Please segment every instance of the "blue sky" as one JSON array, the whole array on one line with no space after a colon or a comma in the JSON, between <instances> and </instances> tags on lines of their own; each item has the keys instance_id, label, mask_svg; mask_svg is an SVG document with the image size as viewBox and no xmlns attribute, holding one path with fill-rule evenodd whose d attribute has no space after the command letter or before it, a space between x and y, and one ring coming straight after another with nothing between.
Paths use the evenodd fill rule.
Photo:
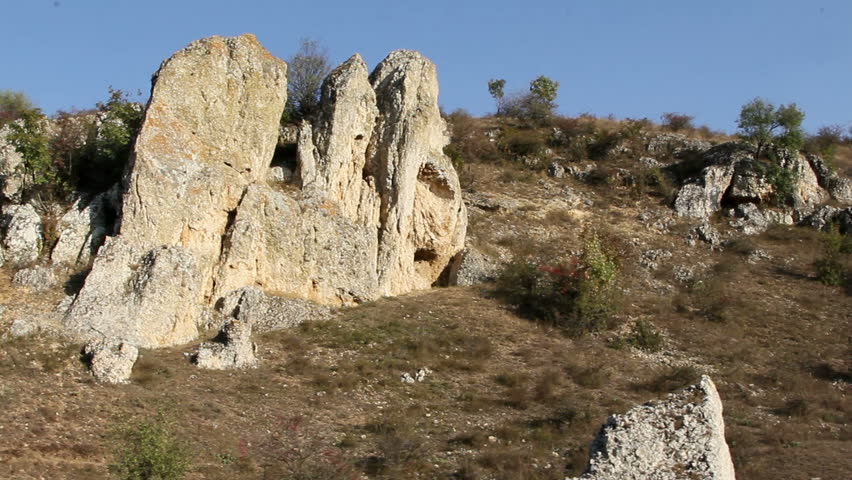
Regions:
<instances>
[{"instance_id":1,"label":"blue sky","mask_svg":"<svg viewBox=\"0 0 852 480\"><path fill-rule=\"evenodd\" d=\"M658 119L663 112L681 112L696 116L696 122L732 133L741 105L759 95L777 104L795 102L806 112L805 127L812 131L825 124L852 125L852 0L677 0L417 1L217 0L0 0L1 59L0 89L22 90L49 114L59 109L86 108L107 97L107 86L149 94L150 78L162 61L194 39L212 35L254 34L274 54L285 59L294 53L301 38L312 37L326 45L335 64L358 51L372 67L394 49L407 48L421 51L438 64L442 106L449 111L462 107L477 115L493 112L494 107L485 85L490 78L506 78L508 91L526 89L531 79L543 74L560 82L559 111L567 116L587 112L605 116Z\"/></svg>"}]
</instances>

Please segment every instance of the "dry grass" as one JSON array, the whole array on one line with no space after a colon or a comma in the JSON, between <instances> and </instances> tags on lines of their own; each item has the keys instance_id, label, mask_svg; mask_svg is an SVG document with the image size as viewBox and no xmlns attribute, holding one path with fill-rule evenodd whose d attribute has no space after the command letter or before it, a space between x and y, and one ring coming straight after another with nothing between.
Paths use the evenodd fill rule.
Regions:
<instances>
[{"instance_id":1,"label":"dry grass","mask_svg":"<svg viewBox=\"0 0 852 480\"><path fill-rule=\"evenodd\" d=\"M114 424L163 410L174 413L176 433L191 446L192 478L322 478L551 479L580 474L586 465L590 443L607 416L659 397L709 372L724 401L727 434L739 478L758 479L795 478L852 479L849 457L851 408L847 399L852 373L852 349L849 338L852 298L846 290L821 285L814 277L817 233L798 228L777 228L718 253L704 246L688 247L682 237L692 226L681 222L659 232L640 213L667 210L661 197L623 185L593 186L569 178L553 179L534 171L532 182L502 182L503 169L487 163L473 163L476 190L507 196L531 207L492 211L470 208L472 237L486 250L502 255L533 250L579 251L581 231L603 224L632 249L666 248L674 254L654 273L637 266L633 252L625 260L621 319L627 327L642 319L666 335L660 349L612 348L614 339L635 334L630 329L570 339L553 329L518 318L486 288L443 288L382 300L342 311L336 319L258 336L260 367L240 372L199 371L185 358L195 345L143 352L129 386L95 384L79 361L79 347L39 336L0 343L0 438L0 478L104 478L113 450L107 434ZM0 331L21 311L49 309L62 298L40 298L10 285L10 272L0 268L0 303L8 305ZM700 287L673 283L673 266L706 264ZM424 382L402 383L399 376L427 366L431 371ZM566 206L565 187L593 203ZM628 158L613 158L607 166L636 170ZM772 258L749 263L749 254L764 249Z\"/></svg>"}]
</instances>

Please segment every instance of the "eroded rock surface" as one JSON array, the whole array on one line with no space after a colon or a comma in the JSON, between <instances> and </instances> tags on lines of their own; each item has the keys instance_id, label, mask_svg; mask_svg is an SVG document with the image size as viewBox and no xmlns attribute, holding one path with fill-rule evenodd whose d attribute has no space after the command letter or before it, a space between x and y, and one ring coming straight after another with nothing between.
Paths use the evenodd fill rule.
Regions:
<instances>
[{"instance_id":1,"label":"eroded rock surface","mask_svg":"<svg viewBox=\"0 0 852 480\"><path fill-rule=\"evenodd\" d=\"M38 258L41 249L43 228L41 219L33 206L29 204L22 205L8 205L3 208L2 222L5 233L3 240L4 260L16 264L25 264L34 262Z\"/></svg>"},{"instance_id":2,"label":"eroded rock surface","mask_svg":"<svg viewBox=\"0 0 852 480\"><path fill-rule=\"evenodd\" d=\"M51 253L51 262L69 265L86 264L94 257L108 234L112 234L114 213L109 196L117 193L113 190L96 195L90 199L82 196L76 200L72 206L59 220L57 226L59 238Z\"/></svg>"},{"instance_id":3,"label":"eroded rock surface","mask_svg":"<svg viewBox=\"0 0 852 480\"><path fill-rule=\"evenodd\" d=\"M88 356L91 372L98 381L116 384L127 383L131 375L133 366L138 358L138 350L135 346L122 342L102 340L88 343L84 348L84 355Z\"/></svg>"},{"instance_id":4,"label":"eroded rock surface","mask_svg":"<svg viewBox=\"0 0 852 480\"><path fill-rule=\"evenodd\" d=\"M155 78L153 92L131 161L132 170L124 194L119 236L106 242L66 320L71 330L93 337L118 338L146 348L183 343L195 337L202 313L235 290L251 287L325 305L347 305L432 286L463 246L467 219L457 175L442 149L448 142L445 124L439 113L437 74L433 63L414 51L394 51L370 74L358 54L333 71L323 84L319 115L299 127L296 180L289 187L267 179L279 135L279 118L284 106L286 64L268 54L251 35L233 38L214 37L195 42L165 62Z\"/></svg>"},{"instance_id":5,"label":"eroded rock surface","mask_svg":"<svg viewBox=\"0 0 852 480\"><path fill-rule=\"evenodd\" d=\"M700 382L679 393L672 394L664 401L635 407L623 415L612 415L593 444L589 470L578 480L735 480L735 474L728 447L725 441L721 399L712 381L704 375Z\"/></svg>"},{"instance_id":6,"label":"eroded rock surface","mask_svg":"<svg viewBox=\"0 0 852 480\"><path fill-rule=\"evenodd\" d=\"M222 329L214 341L202 343L195 358L196 365L201 368L222 370L227 369L236 369L257 366L256 345L251 341L252 327L250 323L237 320L230 320Z\"/></svg>"}]
</instances>

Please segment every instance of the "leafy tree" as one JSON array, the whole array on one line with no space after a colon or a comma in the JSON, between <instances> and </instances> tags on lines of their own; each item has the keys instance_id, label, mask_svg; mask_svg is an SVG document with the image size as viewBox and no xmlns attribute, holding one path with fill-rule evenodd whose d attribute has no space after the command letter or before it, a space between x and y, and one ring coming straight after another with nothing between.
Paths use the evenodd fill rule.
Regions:
<instances>
[{"instance_id":1,"label":"leafy tree","mask_svg":"<svg viewBox=\"0 0 852 480\"><path fill-rule=\"evenodd\" d=\"M491 96L495 99L497 110L497 115L500 115L502 112L504 93L504 88L506 83L506 79L491 79L488 83L488 89Z\"/></svg>"},{"instance_id":2,"label":"leafy tree","mask_svg":"<svg viewBox=\"0 0 852 480\"><path fill-rule=\"evenodd\" d=\"M304 38L297 53L288 60L288 96L283 121L287 120L294 121L309 117L317 111L319 104L320 88L325 77L330 73L331 69L327 49L314 40Z\"/></svg>"},{"instance_id":3,"label":"leafy tree","mask_svg":"<svg viewBox=\"0 0 852 480\"><path fill-rule=\"evenodd\" d=\"M754 144L756 148L755 158L758 159L768 146L798 150L804 145L804 133L801 126L805 114L793 103L776 107L772 103L760 98L756 98L742 107L738 123L741 138Z\"/></svg>"},{"instance_id":4,"label":"leafy tree","mask_svg":"<svg viewBox=\"0 0 852 480\"><path fill-rule=\"evenodd\" d=\"M539 120L551 118L556 107L555 101L558 91L559 83L545 76L540 76L531 82L529 88L530 94L528 110L530 118Z\"/></svg>"},{"instance_id":5,"label":"leafy tree","mask_svg":"<svg viewBox=\"0 0 852 480\"><path fill-rule=\"evenodd\" d=\"M46 118L38 108L32 108L17 112L17 121L10 123L10 132L7 139L21 155L25 184L25 195L29 196L41 189L53 186L63 186L56 168L52 160L49 137L46 131Z\"/></svg>"},{"instance_id":6,"label":"leafy tree","mask_svg":"<svg viewBox=\"0 0 852 480\"><path fill-rule=\"evenodd\" d=\"M30 100L23 92L8 90L0 90L0 126L20 117L24 112L32 110L34 106Z\"/></svg>"}]
</instances>

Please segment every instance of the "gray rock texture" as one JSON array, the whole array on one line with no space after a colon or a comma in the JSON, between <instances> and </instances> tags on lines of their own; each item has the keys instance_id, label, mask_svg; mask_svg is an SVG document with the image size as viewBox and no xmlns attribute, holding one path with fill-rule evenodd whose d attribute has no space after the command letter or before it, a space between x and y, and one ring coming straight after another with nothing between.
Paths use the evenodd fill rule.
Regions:
<instances>
[{"instance_id":1,"label":"gray rock texture","mask_svg":"<svg viewBox=\"0 0 852 480\"><path fill-rule=\"evenodd\" d=\"M736 166L741 161L751 159L751 149L746 145L735 143L729 143L716 146L706 151L704 157L706 165L699 176L690 183L684 185L677 195L675 202L675 210L678 215L693 218L705 219L721 208L722 198L733 180Z\"/></svg>"},{"instance_id":2,"label":"gray rock texture","mask_svg":"<svg viewBox=\"0 0 852 480\"><path fill-rule=\"evenodd\" d=\"M468 247L458 254L458 256L451 265L449 275L449 281L450 285L469 286L495 280L498 274L500 266L500 262L496 259L487 255L472 247Z\"/></svg>"},{"instance_id":3,"label":"gray rock texture","mask_svg":"<svg viewBox=\"0 0 852 480\"><path fill-rule=\"evenodd\" d=\"M0 128L0 197L7 202L16 203L20 203L24 182L23 161L21 155L12 144L8 141L7 137L11 130L8 124Z\"/></svg>"},{"instance_id":4,"label":"gray rock texture","mask_svg":"<svg viewBox=\"0 0 852 480\"><path fill-rule=\"evenodd\" d=\"M36 266L23 269L15 273L12 281L16 284L28 287L35 291L45 291L55 286L58 280L52 268L45 266Z\"/></svg>"},{"instance_id":5,"label":"gray rock texture","mask_svg":"<svg viewBox=\"0 0 852 480\"><path fill-rule=\"evenodd\" d=\"M5 261L17 264L25 264L33 262L38 258L41 249L43 228L41 219L33 206L29 204L23 205L7 205L2 208L2 225L5 232L2 243Z\"/></svg>"},{"instance_id":6,"label":"gray rock texture","mask_svg":"<svg viewBox=\"0 0 852 480\"><path fill-rule=\"evenodd\" d=\"M196 365L201 368L218 370L246 368L256 366L258 362L255 354L257 347L251 340L252 328L251 323L237 320L229 320L222 329L214 341L204 343L200 346L195 358Z\"/></svg>"},{"instance_id":7,"label":"gray rock texture","mask_svg":"<svg viewBox=\"0 0 852 480\"><path fill-rule=\"evenodd\" d=\"M90 370L98 381L115 384L128 383L133 367L138 357L138 349L128 343L104 340L88 342L84 348L84 353L89 359Z\"/></svg>"},{"instance_id":8,"label":"gray rock texture","mask_svg":"<svg viewBox=\"0 0 852 480\"><path fill-rule=\"evenodd\" d=\"M846 204L852 203L852 180L840 177L821 157L814 155L808 155L806 159L815 174L819 186L827 190L831 197L839 202Z\"/></svg>"},{"instance_id":9,"label":"gray rock texture","mask_svg":"<svg viewBox=\"0 0 852 480\"><path fill-rule=\"evenodd\" d=\"M250 325L254 332L264 332L294 327L306 321L331 319L331 308L311 302L295 298L271 295L256 287L244 287L228 294L220 300L219 312L228 318Z\"/></svg>"},{"instance_id":10,"label":"gray rock texture","mask_svg":"<svg viewBox=\"0 0 852 480\"><path fill-rule=\"evenodd\" d=\"M85 196L80 196L71 207L59 220L57 226L59 238L51 253L51 259L53 263L69 265L87 264L96 254L106 236L112 233L114 226L111 218L114 214L109 196L115 192L106 192L97 195L90 199Z\"/></svg>"},{"instance_id":11,"label":"gray rock texture","mask_svg":"<svg viewBox=\"0 0 852 480\"><path fill-rule=\"evenodd\" d=\"M612 415L593 445L589 469L580 480L735 480L735 473L726 441L721 400L713 382L705 375L699 383L679 393L672 394L664 401L635 407L622 415Z\"/></svg>"}]
</instances>

